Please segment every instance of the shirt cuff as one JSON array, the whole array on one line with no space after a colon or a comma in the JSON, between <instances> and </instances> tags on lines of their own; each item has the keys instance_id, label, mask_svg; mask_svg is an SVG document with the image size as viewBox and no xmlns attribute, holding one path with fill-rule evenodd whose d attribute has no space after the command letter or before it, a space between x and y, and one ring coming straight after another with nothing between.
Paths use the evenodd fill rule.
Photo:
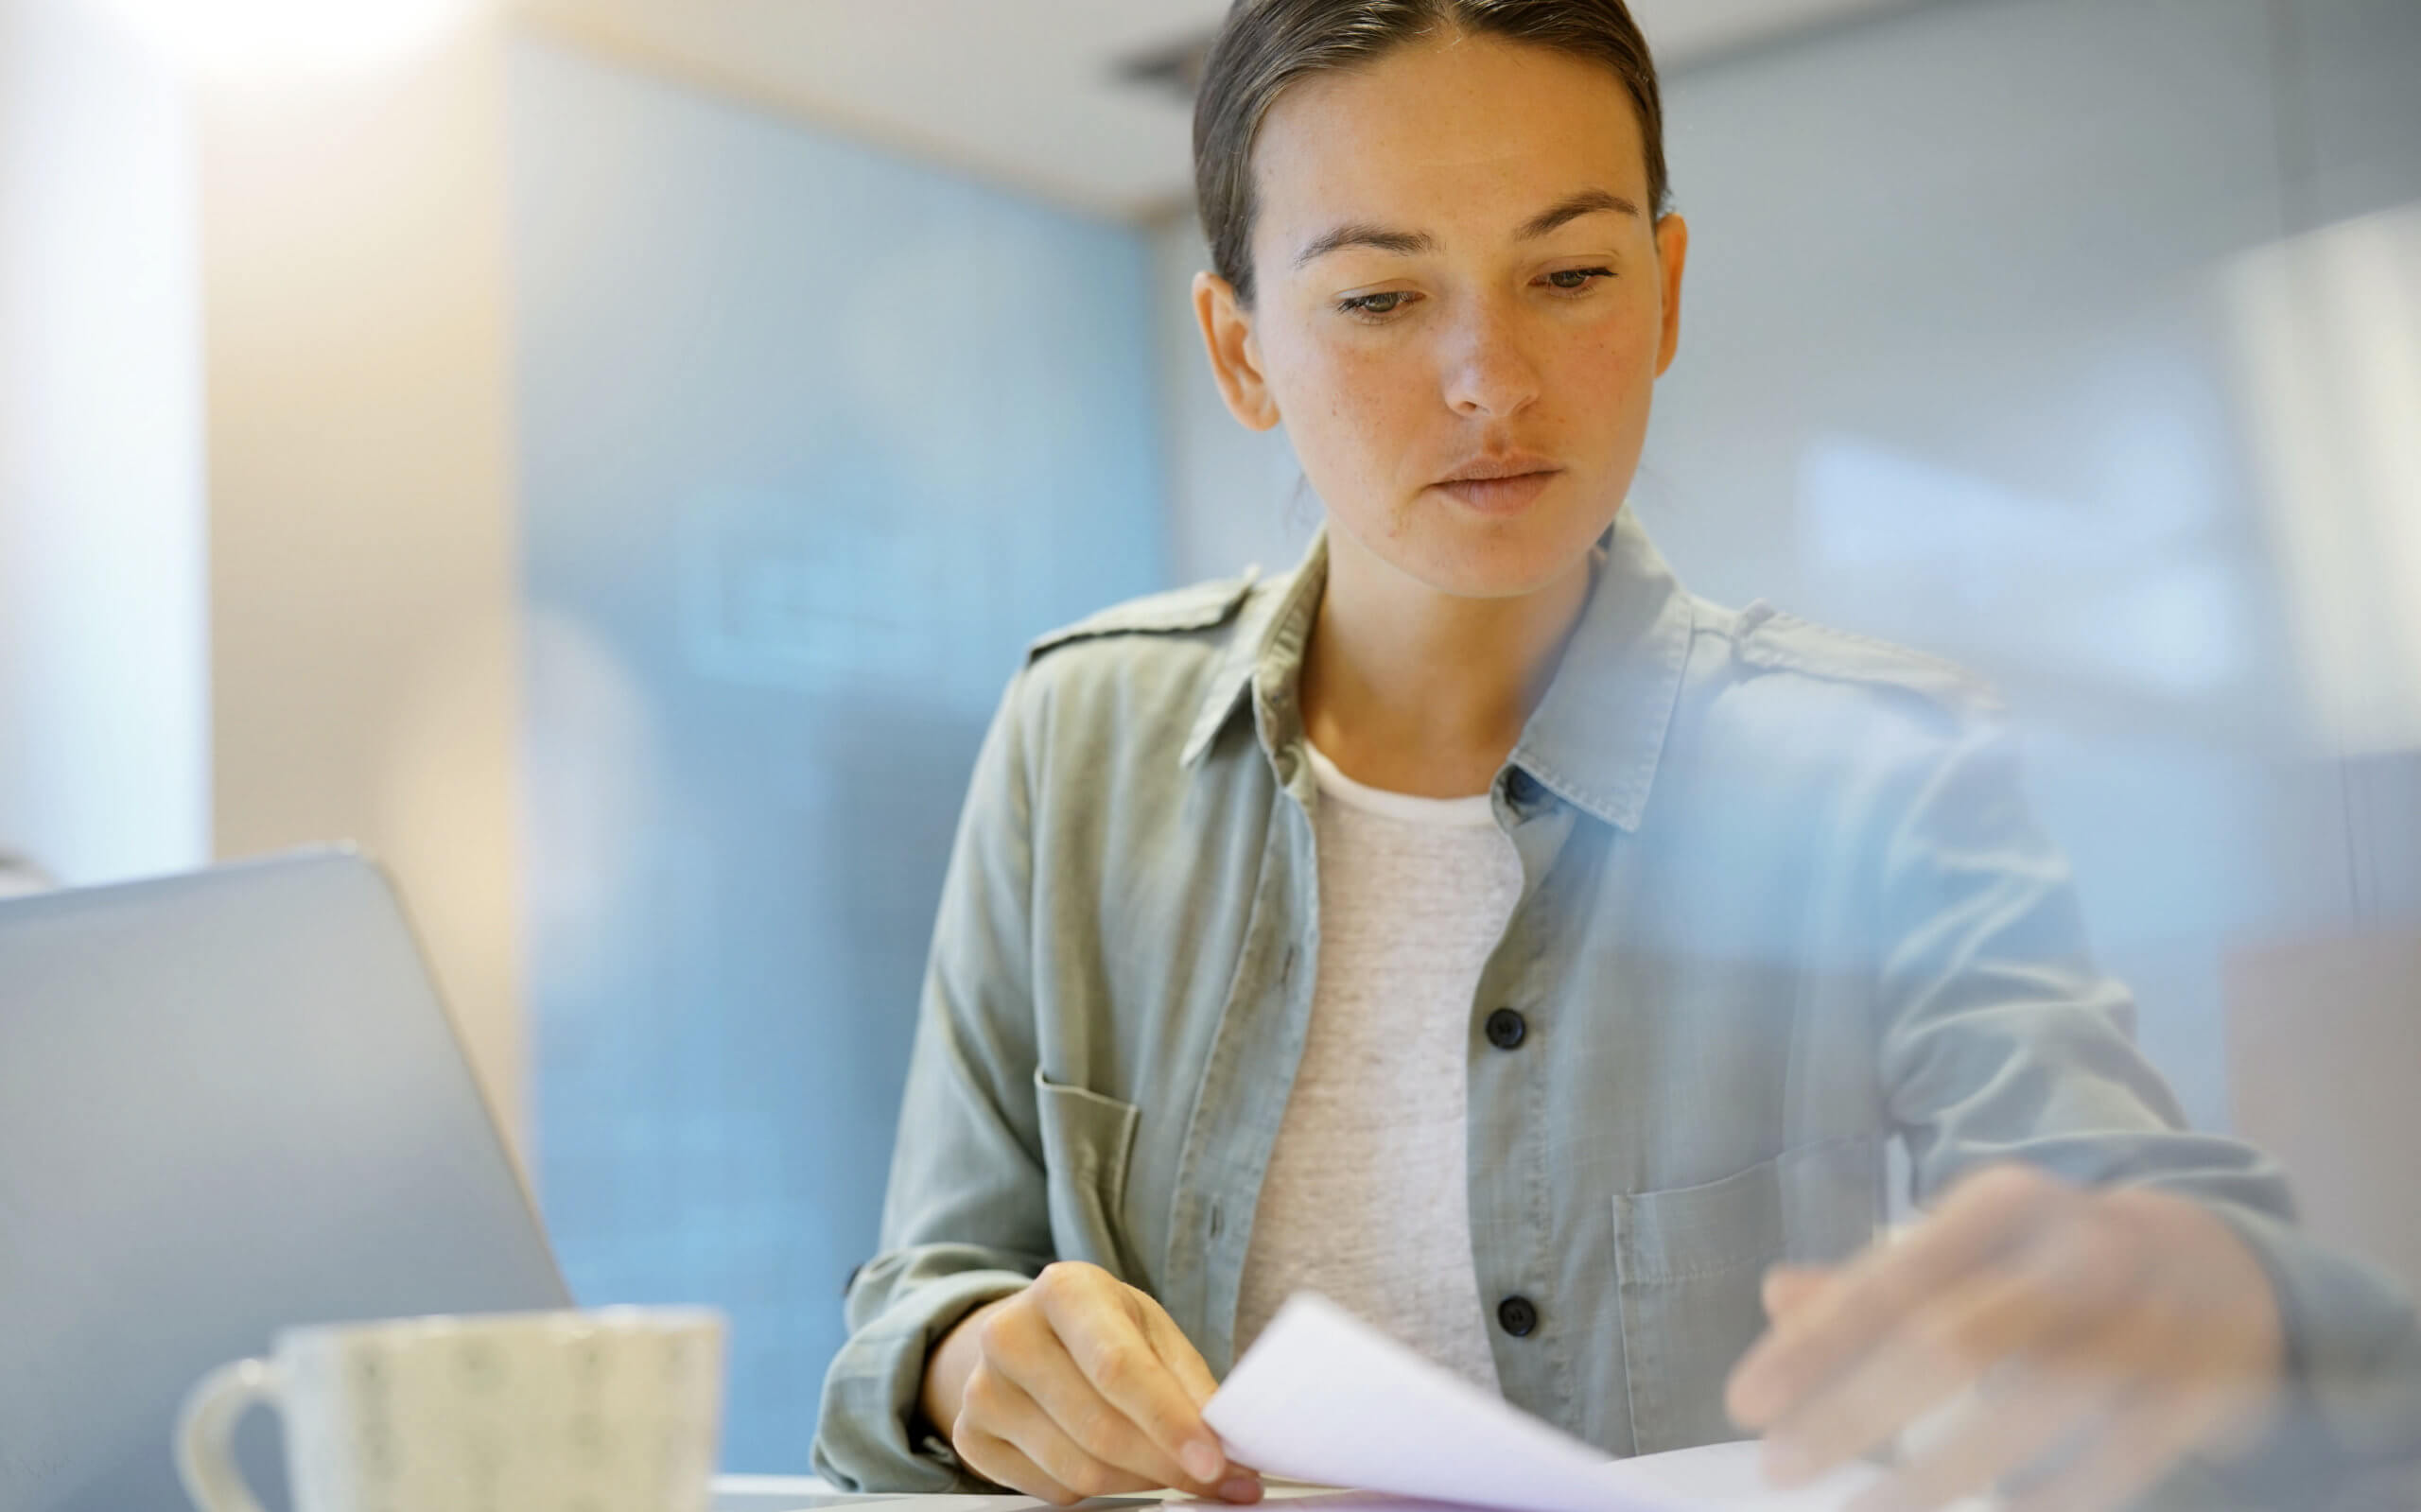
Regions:
<instances>
[{"instance_id":1,"label":"shirt cuff","mask_svg":"<svg viewBox=\"0 0 2421 1512\"><path fill-rule=\"evenodd\" d=\"M943 1493L999 1489L965 1469L947 1442L925 1422L919 1400L927 1360L933 1346L970 1312L1028 1286L1031 1277L1015 1271L979 1270L953 1274L913 1288L850 1337L836 1356L826 1379L812 1457L814 1471L837 1487L849 1492Z\"/></svg>"},{"instance_id":2,"label":"shirt cuff","mask_svg":"<svg viewBox=\"0 0 2421 1512\"><path fill-rule=\"evenodd\" d=\"M2273 1214L2230 1201L2204 1200L2250 1248L2269 1277L2277 1300L2286 1347L2285 1378L2273 1420L2259 1440L2215 1469L2231 1488L2262 1506L2323 1506L2346 1486L2370 1482L2383 1471L2421 1460L2421 1320L2406 1294L2384 1271L2322 1243Z\"/></svg>"}]
</instances>

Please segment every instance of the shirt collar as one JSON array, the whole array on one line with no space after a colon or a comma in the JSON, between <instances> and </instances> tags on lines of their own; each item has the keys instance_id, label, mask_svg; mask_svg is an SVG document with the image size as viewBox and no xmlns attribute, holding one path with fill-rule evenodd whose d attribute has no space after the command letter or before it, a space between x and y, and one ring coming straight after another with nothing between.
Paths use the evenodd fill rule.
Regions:
<instances>
[{"instance_id":1,"label":"shirt collar","mask_svg":"<svg viewBox=\"0 0 2421 1512\"><path fill-rule=\"evenodd\" d=\"M1681 690L1695 627L1692 602L1627 504L1597 547L1602 553L1597 579L1547 691L1527 722L1509 758L1552 791L1595 817L1627 830L1636 830L1644 813Z\"/></svg>"},{"instance_id":2,"label":"shirt collar","mask_svg":"<svg viewBox=\"0 0 2421 1512\"><path fill-rule=\"evenodd\" d=\"M1635 831L1644 813L1681 688L1695 625L1692 601L1627 505L1597 546L1597 576L1551 683L1511 753L1510 760L1561 797L1610 825ZM1260 739L1272 759L1299 725L1296 695L1301 663L1327 575L1327 535L1317 530L1296 572L1251 595L1180 756L1188 767L1198 760L1251 690Z\"/></svg>"},{"instance_id":3,"label":"shirt collar","mask_svg":"<svg viewBox=\"0 0 2421 1512\"><path fill-rule=\"evenodd\" d=\"M1247 600L1179 758L1183 765L1193 766L1224 727L1247 691L1257 688L1256 704L1263 744L1273 759L1281 741L1273 717L1282 709L1293 709L1300 667L1327 576L1327 532L1324 525L1315 530L1300 563L1292 573L1253 592Z\"/></svg>"}]
</instances>

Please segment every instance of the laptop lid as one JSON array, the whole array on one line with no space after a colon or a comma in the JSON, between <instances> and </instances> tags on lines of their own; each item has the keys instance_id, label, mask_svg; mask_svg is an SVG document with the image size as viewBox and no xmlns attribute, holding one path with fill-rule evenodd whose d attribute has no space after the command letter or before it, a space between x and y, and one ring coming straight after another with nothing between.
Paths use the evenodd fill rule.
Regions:
<instances>
[{"instance_id":1,"label":"laptop lid","mask_svg":"<svg viewBox=\"0 0 2421 1512\"><path fill-rule=\"evenodd\" d=\"M314 853L151 881L0 901L0 1507L12 1512L188 1512L168 1448L174 1415L184 1391L212 1365L264 1349L286 1325L427 1313L561 1308L570 1300L537 1216L477 1086L386 876L357 854ZM287 1507L279 1441L266 1414L255 1414L237 1437L243 1466L272 1512Z\"/></svg>"}]
</instances>

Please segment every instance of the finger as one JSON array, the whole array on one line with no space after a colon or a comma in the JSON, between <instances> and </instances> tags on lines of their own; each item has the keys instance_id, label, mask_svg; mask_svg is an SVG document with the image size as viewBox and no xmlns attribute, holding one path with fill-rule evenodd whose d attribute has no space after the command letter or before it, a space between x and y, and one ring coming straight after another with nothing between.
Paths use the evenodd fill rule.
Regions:
<instances>
[{"instance_id":1,"label":"finger","mask_svg":"<svg viewBox=\"0 0 2421 1512\"><path fill-rule=\"evenodd\" d=\"M984 1334L986 1369L970 1378L967 1388L970 1404L985 1411L977 1420L987 1424L990 1410L1011 1415L1018 1409L1006 1393L1012 1390L1030 1402L1064 1434L1098 1461L1149 1479L1152 1486L1175 1486L1209 1495L1219 1478L1193 1475L1166 1454L1113 1403L1107 1400L1087 1377L1047 1318L1029 1309L1021 1312L1005 1312Z\"/></svg>"},{"instance_id":2,"label":"finger","mask_svg":"<svg viewBox=\"0 0 2421 1512\"><path fill-rule=\"evenodd\" d=\"M2080 1264L2070 1253L2085 1246L2053 1235L2021 1249L2009 1266L1990 1266L1904 1318L1879 1346L1817 1389L1768 1433L1768 1474L1782 1484L1795 1484L1887 1444L1920 1417L1971 1385L1996 1364L2018 1355L2040 1351L2095 1329L2124 1298L2108 1289L2089 1293L2072 1276Z\"/></svg>"},{"instance_id":3,"label":"finger","mask_svg":"<svg viewBox=\"0 0 2421 1512\"><path fill-rule=\"evenodd\" d=\"M1730 1402L1748 1426L1763 1426L1782 1415L1792 1398L1870 1346L1905 1312L2010 1246L2043 1221L2051 1203L2068 1194L2056 1182L2025 1167L2006 1166L1985 1169L1958 1185L1937 1211L1891 1241L1870 1245L1837 1272L1837 1283L1768 1332L1734 1369Z\"/></svg>"},{"instance_id":4,"label":"finger","mask_svg":"<svg viewBox=\"0 0 2421 1512\"><path fill-rule=\"evenodd\" d=\"M1089 1281L1046 1288L1038 1299L1060 1343L1095 1393L1143 1433L1194 1485L1215 1486L1227 1473L1225 1451L1204 1423L1190 1393L1160 1356L1122 1296ZM1101 1272L1098 1279L1126 1290Z\"/></svg>"},{"instance_id":5,"label":"finger","mask_svg":"<svg viewBox=\"0 0 2421 1512\"><path fill-rule=\"evenodd\" d=\"M2204 1428L2203 1413L2191 1398L2164 1394L2138 1397L2132 1406L2116 1414L2077 1460L2029 1488L2008 1507L2007 1512L2107 1512L2129 1505L2152 1486L2195 1444Z\"/></svg>"},{"instance_id":6,"label":"finger","mask_svg":"<svg viewBox=\"0 0 2421 1512\"><path fill-rule=\"evenodd\" d=\"M1797 1310L1822 1293L1838 1277L1838 1272L1832 1268L1776 1265L1767 1271L1761 1283L1761 1300L1768 1319L1777 1319Z\"/></svg>"},{"instance_id":7,"label":"finger","mask_svg":"<svg viewBox=\"0 0 2421 1512\"><path fill-rule=\"evenodd\" d=\"M2033 1463L2108 1413L2126 1395L2123 1385L2100 1377L2076 1377L2060 1368L2023 1366L2005 1383L1985 1390L1959 1410L1942 1433L1889 1477L1853 1503L1848 1512L1930 1512L1965 1497L1989 1493L2002 1479Z\"/></svg>"},{"instance_id":8,"label":"finger","mask_svg":"<svg viewBox=\"0 0 2421 1512\"><path fill-rule=\"evenodd\" d=\"M2073 1200L2075 1193L2047 1175L2017 1166L1989 1168L1961 1182L1938 1210L1899 1240L1871 1246L1849 1264L1838 1285L1768 1330L1735 1366L1726 1391L1726 1409L1742 1427L1759 1431L1780 1419L1816 1387L1877 1343L1899 1317L2048 1220L2057 1205Z\"/></svg>"},{"instance_id":9,"label":"finger","mask_svg":"<svg viewBox=\"0 0 2421 1512\"><path fill-rule=\"evenodd\" d=\"M1028 1457L1007 1442L978 1429L963 1429L952 1443L961 1459L981 1477L1019 1492L1064 1507L1083 1499L1047 1474Z\"/></svg>"},{"instance_id":10,"label":"finger","mask_svg":"<svg viewBox=\"0 0 2421 1512\"><path fill-rule=\"evenodd\" d=\"M1081 1445L1034 1399L1016 1385L987 1371L982 1374L978 1426L1014 1448L1058 1485L1083 1498L1156 1489L1182 1482L1132 1471ZM970 1381L970 1398L979 1390L979 1382Z\"/></svg>"},{"instance_id":11,"label":"finger","mask_svg":"<svg viewBox=\"0 0 2421 1512\"><path fill-rule=\"evenodd\" d=\"M1907 1319L1885 1346L1871 1353L1775 1431L1787 1468L1811 1474L1889 1442L1933 1408L2004 1363L2023 1362L2033 1374L2112 1391L2134 1382L2175 1350L2180 1332L2169 1309L2147 1292L2140 1248L2080 1203L2060 1209L2047 1225L1947 1298Z\"/></svg>"},{"instance_id":12,"label":"finger","mask_svg":"<svg viewBox=\"0 0 2421 1512\"><path fill-rule=\"evenodd\" d=\"M2108 1308L2080 1308L2024 1361L1998 1378L1987 1374L1978 1410L1962 1414L1946 1434L1932 1435L1903 1470L1914 1489L1906 1505L1927 1505L1983 1490L2023 1469L2040 1478L2058 1474L2125 1406L2161 1399L2176 1402L2209 1436L2226 1417L2219 1392L2180 1393L2161 1383L2176 1356L2195 1355L2193 1325L2160 1293L2137 1288L2123 1295L2111 1295ZM2074 1301L2076 1291L2055 1287L2044 1294L2057 1304Z\"/></svg>"},{"instance_id":13,"label":"finger","mask_svg":"<svg viewBox=\"0 0 2421 1512\"><path fill-rule=\"evenodd\" d=\"M1145 1330L1157 1353L1173 1373L1198 1412L1217 1391L1217 1382L1202 1357L1176 1323L1158 1303L1147 1297L1142 1299Z\"/></svg>"},{"instance_id":14,"label":"finger","mask_svg":"<svg viewBox=\"0 0 2421 1512\"><path fill-rule=\"evenodd\" d=\"M1141 1308L1146 1331L1158 1352L1200 1411L1216 1392L1219 1385L1196 1348L1156 1301L1139 1292L1136 1296ZM1228 1502L1259 1502L1263 1491L1259 1472L1229 1458L1217 1494Z\"/></svg>"}]
</instances>

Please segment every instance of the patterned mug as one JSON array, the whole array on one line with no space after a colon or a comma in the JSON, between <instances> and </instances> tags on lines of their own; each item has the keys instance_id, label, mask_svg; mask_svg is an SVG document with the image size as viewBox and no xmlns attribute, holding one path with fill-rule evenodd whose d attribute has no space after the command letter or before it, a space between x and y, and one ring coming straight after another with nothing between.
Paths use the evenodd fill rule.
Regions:
<instances>
[{"instance_id":1,"label":"patterned mug","mask_svg":"<svg viewBox=\"0 0 2421 1512\"><path fill-rule=\"evenodd\" d=\"M270 1358L236 1361L207 1375L186 1397L177 1429L177 1462L185 1488L202 1512L261 1512L229 1454L235 1424L253 1403L272 1403L285 1418L287 1460L297 1512L705 1512L718 1451L725 1319L707 1308L622 1308L595 1311L441 1316L291 1329L278 1333Z\"/></svg>"}]
</instances>

